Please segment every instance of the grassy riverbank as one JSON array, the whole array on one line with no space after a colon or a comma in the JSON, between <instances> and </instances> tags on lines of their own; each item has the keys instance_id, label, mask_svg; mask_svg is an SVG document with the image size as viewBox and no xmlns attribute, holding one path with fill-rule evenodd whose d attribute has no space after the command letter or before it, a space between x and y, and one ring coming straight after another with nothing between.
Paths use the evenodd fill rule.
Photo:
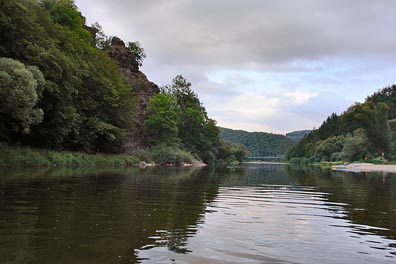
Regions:
<instances>
[{"instance_id":1,"label":"grassy riverbank","mask_svg":"<svg viewBox=\"0 0 396 264\"><path fill-rule=\"evenodd\" d=\"M43 149L38 149L27 147L0 145L0 167L10 167L14 168L19 167L35 168L56 167L63 167L67 168L74 167L127 167L138 166L141 161L149 162L153 162L159 165L168 166L179 166L185 163L200 162L194 157L190 153L174 147L158 146L150 149L137 151L131 155L121 154L116 155L108 154L89 154L80 152L58 151L54 151Z\"/></svg>"},{"instance_id":2,"label":"grassy riverbank","mask_svg":"<svg viewBox=\"0 0 396 264\"><path fill-rule=\"evenodd\" d=\"M140 161L137 157L129 155L85 154L87 153L61 151L61 152L41 149L37 149L26 147L20 147L1 145L0 152L0 166L3 167L125 167L137 165Z\"/></svg>"},{"instance_id":3,"label":"grassy riverbank","mask_svg":"<svg viewBox=\"0 0 396 264\"><path fill-rule=\"evenodd\" d=\"M145 149L141 149L128 154L103 154L105 153L90 154L81 152L61 151L54 151L46 149L41 149L28 147L14 146L0 143L0 168L48 168L52 167L73 168L95 168L93 167L110 168L129 167L138 166L144 161L147 165L154 164L159 166L174 167L182 167L186 166L201 167L206 165L198 156L176 146L172 146L160 145ZM214 159L208 166L225 167L239 163L234 156L235 155L222 155L227 159Z\"/></svg>"}]
</instances>

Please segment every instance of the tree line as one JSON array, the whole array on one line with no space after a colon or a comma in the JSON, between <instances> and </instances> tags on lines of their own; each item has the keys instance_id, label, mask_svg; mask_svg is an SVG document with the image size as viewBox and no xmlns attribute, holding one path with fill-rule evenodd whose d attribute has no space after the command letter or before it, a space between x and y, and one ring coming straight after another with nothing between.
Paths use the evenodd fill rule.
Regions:
<instances>
[{"instance_id":1,"label":"tree line","mask_svg":"<svg viewBox=\"0 0 396 264\"><path fill-rule=\"evenodd\" d=\"M249 132L241 130L234 130L225 128L221 128L221 132L220 137L226 140L236 143L241 144L247 147L249 151L263 151L263 150L276 152L280 154L284 154L293 146L295 142L291 139L283 135L261 132Z\"/></svg>"},{"instance_id":2,"label":"tree line","mask_svg":"<svg viewBox=\"0 0 396 264\"><path fill-rule=\"evenodd\" d=\"M287 154L287 159L299 158L303 158L310 162L325 161L350 161L380 159L384 160L395 159L396 153L396 85L391 85L380 90L366 98L365 102L361 103L356 103L350 107L340 115L334 113L325 120L320 127L304 137L301 141L291 148Z\"/></svg>"}]
</instances>

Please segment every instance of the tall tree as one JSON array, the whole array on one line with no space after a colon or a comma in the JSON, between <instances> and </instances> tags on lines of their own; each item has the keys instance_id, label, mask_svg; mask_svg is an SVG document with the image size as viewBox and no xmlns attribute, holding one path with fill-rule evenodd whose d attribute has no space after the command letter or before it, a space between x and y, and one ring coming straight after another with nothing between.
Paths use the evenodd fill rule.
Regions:
<instances>
[{"instance_id":1,"label":"tall tree","mask_svg":"<svg viewBox=\"0 0 396 264\"><path fill-rule=\"evenodd\" d=\"M37 106L39 98L43 91L45 80L42 73L36 67L28 66L28 67L19 61L7 58L0 58L0 139L9 139L9 135L13 132L21 132L25 134L30 133L31 126L36 125L42 121L44 112Z\"/></svg>"},{"instance_id":2,"label":"tall tree","mask_svg":"<svg viewBox=\"0 0 396 264\"><path fill-rule=\"evenodd\" d=\"M161 93L151 98L150 98L148 107L149 117L145 120L145 124L149 129L150 137L148 142L152 145L157 145L161 144L170 145L178 145L180 141L178 137L179 115L179 110L177 104L175 100L172 96Z\"/></svg>"}]
</instances>

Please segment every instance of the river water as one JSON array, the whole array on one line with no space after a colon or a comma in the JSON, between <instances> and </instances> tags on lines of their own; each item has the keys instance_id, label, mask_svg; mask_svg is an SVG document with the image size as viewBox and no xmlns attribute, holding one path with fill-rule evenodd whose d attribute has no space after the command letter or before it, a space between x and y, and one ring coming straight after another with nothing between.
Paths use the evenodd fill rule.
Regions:
<instances>
[{"instance_id":1,"label":"river water","mask_svg":"<svg viewBox=\"0 0 396 264\"><path fill-rule=\"evenodd\" d=\"M0 263L167 263L386 263L396 263L396 174L364 173L359 174L335 172L312 167L303 168L285 165L249 164L237 168L218 171L207 168L201 170L156 168L119 170L46 170L0 171Z\"/></svg>"}]
</instances>

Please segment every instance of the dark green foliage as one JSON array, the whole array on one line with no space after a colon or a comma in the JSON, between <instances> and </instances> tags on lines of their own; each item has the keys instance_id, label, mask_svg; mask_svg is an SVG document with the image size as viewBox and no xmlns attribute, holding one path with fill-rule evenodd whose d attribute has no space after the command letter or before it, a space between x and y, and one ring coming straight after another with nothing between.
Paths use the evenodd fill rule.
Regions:
<instances>
[{"instance_id":1,"label":"dark green foliage","mask_svg":"<svg viewBox=\"0 0 396 264\"><path fill-rule=\"evenodd\" d=\"M388 115L389 107L385 103L381 102L375 103L372 101L368 101L363 104L356 104L347 111L344 115L345 121L351 123L356 123L359 128L363 128L367 136L367 138L370 144L370 153L378 153L382 155L385 153L389 154L390 150L390 132L388 122Z\"/></svg>"},{"instance_id":2,"label":"dark green foliage","mask_svg":"<svg viewBox=\"0 0 396 264\"><path fill-rule=\"evenodd\" d=\"M139 67L142 66L143 61L147 56L143 48L139 42L128 42L127 46L134 56L137 63Z\"/></svg>"},{"instance_id":3,"label":"dark green foliage","mask_svg":"<svg viewBox=\"0 0 396 264\"><path fill-rule=\"evenodd\" d=\"M371 101L375 103L379 103L381 102L386 104L389 108L388 112L388 116L391 120L392 119L396 118L396 85L395 84L388 86L376 92L372 95L367 97L365 101Z\"/></svg>"},{"instance_id":4,"label":"dark green foliage","mask_svg":"<svg viewBox=\"0 0 396 264\"><path fill-rule=\"evenodd\" d=\"M248 156L248 152L247 148L240 144L237 144L226 140L220 139L218 149L218 159L226 163L227 164L232 162L236 160L240 162L246 160Z\"/></svg>"},{"instance_id":5,"label":"dark green foliage","mask_svg":"<svg viewBox=\"0 0 396 264\"><path fill-rule=\"evenodd\" d=\"M41 96L37 106L44 111L44 118L40 124L31 128L31 133L27 136L21 136L12 140L25 144L49 148L79 150L89 151L120 152L125 135L132 129L131 121L133 109L133 101L130 90L125 84L115 63L110 59L106 53L95 46L96 41L85 25L85 19L78 11L73 1L69 0L47 0L43 1L25 0L1 1L0 16L1 25L0 30L2 38L0 45L0 56L16 59L27 65L35 65L45 78L45 92L38 92Z\"/></svg>"},{"instance_id":6,"label":"dark green foliage","mask_svg":"<svg viewBox=\"0 0 396 264\"><path fill-rule=\"evenodd\" d=\"M342 150L344 146L345 140L343 135L339 135L341 136L334 136L323 140L316 143L315 153L315 157L320 160L326 161L330 161L333 159L337 159L341 156L337 155L332 155L335 153L340 153Z\"/></svg>"},{"instance_id":7,"label":"dark green foliage","mask_svg":"<svg viewBox=\"0 0 396 264\"><path fill-rule=\"evenodd\" d=\"M344 160L351 161L367 159L367 156L369 156L369 144L368 146L369 141L364 130L362 129L357 129L351 136L351 134L346 137L344 146L342 150L342 154L341 155Z\"/></svg>"},{"instance_id":8,"label":"dark green foliage","mask_svg":"<svg viewBox=\"0 0 396 264\"><path fill-rule=\"evenodd\" d=\"M284 154L288 149L294 145L294 141L287 137L282 135L260 132L249 132L241 130L234 130L225 128L221 128L220 138L236 143L241 144L247 147L249 151L271 151L276 152L280 154Z\"/></svg>"},{"instance_id":9,"label":"dark green foliage","mask_svg":"<svg viewBox=\"0 0 396 264\"><path fill-rule=\"evenodd\" d=\"M111 37L108 37L104 32L101 26L98 22L95 22L95 23L90 26L92 27L86 27L86 28L91 34L93 40L92 45L97 47L103 50L107 48L108 48L111 43Z\"/></svg>"},{"instance_id":10,"label":"dark green foliage","mask_svg":"<svg viewBox=\"0 0 396 264\"><path fill-rule=\"evenodd\" d=\"M171 96L176 100L180 115L180 122L178 128L178 135L184 147L188 150L199 155L205 162L212 162L212 156L215 154L219 139L219 130L216 125L216 122L208 117L205 109L202 105L196 93L191 88L191 84L183 76L179 75L173 79L172 84L161 88L163 93Z\"/></svg>"}]
</instances>

